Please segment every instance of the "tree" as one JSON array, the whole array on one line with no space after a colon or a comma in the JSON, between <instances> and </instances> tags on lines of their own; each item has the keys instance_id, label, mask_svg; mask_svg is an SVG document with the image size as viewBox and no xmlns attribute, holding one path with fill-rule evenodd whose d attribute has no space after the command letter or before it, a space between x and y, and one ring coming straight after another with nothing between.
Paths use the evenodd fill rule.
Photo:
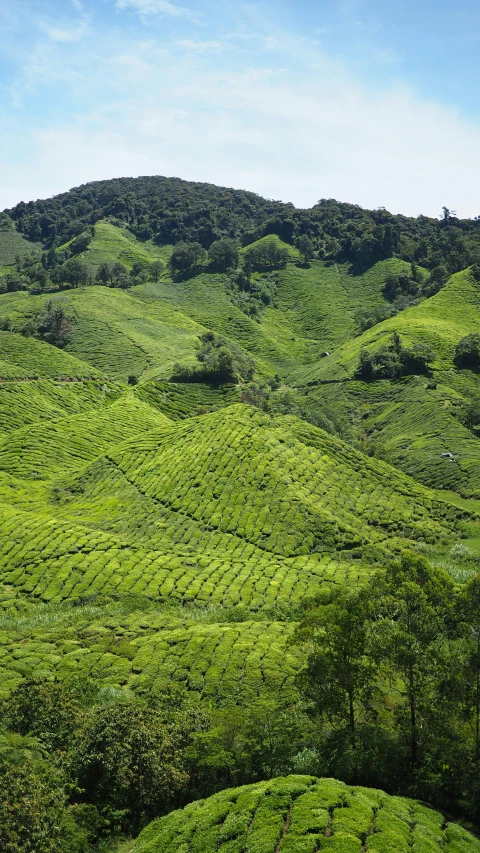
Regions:
<instances>
[{"instance_id":1,"label":"tree","mask_svg":"<svg viewBox=\"0 0 480 853\"><path fill-rule=\"evenodd\" d=\"M43 758L45 748L42 742L36 737L32 735L24 735L17 733L5 732L0 734L0 762L12 765L19 765L27 763L33 764Z\"/></svg>"},{"instance_id":2,"label":"tree","mask_svg":"<svg viewBox=\"0 0 480 853\"><path fill-rule=\"evenodd\" d=\"M456 347L454 360L457 367L473 370L478 370L480 367L480 333L472 333L462 338L459 342Z\"/></svg>"},{"instance_id":3,"label":"tree","mask_svg":"<svg viewBox=\"0 0 480 853\"><path fill-rule=\"evenodd\" d=\"M50 751L59 750L66 751L81 714L80 697L77 690L67 688L64 682L39 680L32 678L27 678L19 685L3 700L0 710L3 718L8 728L25 736L29 734L36 736L47 746ZM82 694L87 689L85 684L82 688Z\"/></svg>"},{"instance_id":4,"label":"tree","mask_svg":"<svg viewBox=\"0 0 480 853\"><path fill-rule=\"evenodd\" d=\"M428 720L435 706L442 662L442 643L448 636L448 613L452 601L454 584L443 570L433 568L423 557L406 553L401 559L389 565L384 576L373 581L369 593L370 605L373 610L373 628L371 636L372 657L386 673L390 667L393 674L392 678L402 699L396 707L396 716L400 726L406 730L409 744L410 763L412 768L417 768L420 757L421 732L428 732Z\"/></svg>"},{"instance_id":5,"label":"tree","mask_svg":"<svg viewBox=\"0 0 480 853\"><path fill-rule=\"evenodd\" d=\"M305 646L307 653L307 665L298 677L297 682L305 695L314 702L320 714L326 717L332 727L347 727L353 745L356 739L357 703L373 691L374 675L365 655L367 634L367 599L364 592L330 592L321 594L307 607L296 633L296 640Z\"/></svg>"},{"instance_id":6,"label":"tree","mask_svg":"<svg viewBox=\"0 0 480 853\"><path fill-rule=\"evenodd\" d=\"M33 321L33 332L36 336L57 347L61 348L65 346L70 339L73 327L72 320L73 310L69 300L59 298L48 300L41 311L37 314Z\"/></svg>"},{"instance_id":7,"label":"tree","mask_svg":"<svg viewBox=\"0 0 480 853\"><path fill-rule=\"evenodd\" d=\"M436 356L431 348L423 344L416 344L411 347L405 347L399 334L394 332L388 345L380 348L375 353L362 348L360 355L359 365L355 375L359 378L369 381L379 379L395 379L407 375L418 375L427 373Z\"/></svg>"},{"instance_id":8,"label":"tree","mask_svg":"<svg viewBox=\"0 0 480 853\"><path fill-rule=\"evenodd\" d=\"M474 747L473 753L475 762L480 762L480 575L476 575L467 582L460 593L457 605L459 620L463 625L463 633L465 641L463 664L463 700L465 715L468 721L472 723Z\"/></svg>"},{"instance_id":9,"label":"tree","mask_svg":"<svg viewBox=\"0 0 480 853\"><path fill-rule=\"evenodd\" d=\"M308 234L304 234L299 237L297 241L296 246L302 256L303 262L306 263L314 257L315 251L314 245Z\"/></svg>"},{"instance_id":10,"label":"tree","mask_svg":"<svg viewBox=\"0 0 480 853\"><path fill-rule=\"evenodd\" d=\"M196 242L188 244L182 241L175 246L169 261L169 265L172 275L181 275L190 274L196 271L205 258L206 253L201 244Z\"/></svg>"},{"instance_id":11,"label":"tree","mask_svg":"<svg viewBox=\"0 0 480 853\"><path fill-rule=\"evenodd\" d=\"M96 281L103 285L107 286L110 280L111 276L111 270L109 262L102 262L99 267L96 274Z\"/></svg>"},{"instance_id":12,"label":"tree","mask_svg":"<svg viewBox=\"0 0 480 853\"><path fill-rule=\"evenodd\" d=\"M234 240L228 239L224 239L213 242L208 251L209 262L212 269L221 272L236 268L238 264L238 249Z\"/></svg>"},{"instance_id":13,"label":"tree","mask_svg":"<svg viewBox=\"0 0 480 853\"><path fill-rule=\"evenodd\" d=\"M128 287L130 283L127 268L123 264L119 262L115 262L112 266L110 270L110 275L111 285L115 287Z\"/></svg>"},{"instance_id":14,"label":"tree","mask_svg":"<svg viewBox=\"0 0 480 853\"><path fill-rule=\"evenodd\" d=\"M149 274L149 264L146 262L138 260L134 262L130 271L130 277L135 284L142 284L146 282Z\"/></svg>"},{"instance_id":15,"label":"tree","mask_svg":"<svg viewBox=\"0 0 480 853\"><path fill-rule=\"evenodd\" d=\"M155 260L150 266L148 270L149 276L154 282L158 282L160 276L164 268L163 262L159 260Z\"/></svg>"},{"instance_id":16,"label":"tree","mask_svg":"<svg viewBox=\"0 0 480 853\"><path fill-rule=\"evenodd\" d=\"M86 713L82 724L77 731L70 755L70 769L79 786L84 790L83 799L102 808L108 808L124 813L122 821L124 828L136 830L146 821L167 811L176 795L188 780L174 736L167 729L159 712L136 703L128 703L109 708L95 707Z\"/></svg>"},{"instance_id":17,"label":"tree","mask_svg":"<svg viewBox=\"0 0 480 853\"><path fill-rule=\"evenodd\" d=\"M288 249L283 247L279 246L275 239L265 239L253 245L247 249L244 255L244 270L248 273L255 271L265 271L277 269L283 269L287 264L289 257Z\"/></svg>"},{"instance_id":18,"label":"tree","mask_svg":"<svg viewBox=\"0 0 480 853\"><path fill-rule=\"evenodd\" d=\"M66 853L62 837L65 798L53 768L48 768L41 772L25 761L18 763L8 763L0 758L0 849L5 853Z\"/></svg>"},{"instance_id":19,"label":"tree","mask_svg":"<svg viewBox=\"0 0 480 853\"><path fill-rule=\"evenodd\" d=\"M86 265L76 258L73 258L64 264L65 279L72 287L76 287L87 284L89 276L88 269Z\"/></svg>"}]
</instances>

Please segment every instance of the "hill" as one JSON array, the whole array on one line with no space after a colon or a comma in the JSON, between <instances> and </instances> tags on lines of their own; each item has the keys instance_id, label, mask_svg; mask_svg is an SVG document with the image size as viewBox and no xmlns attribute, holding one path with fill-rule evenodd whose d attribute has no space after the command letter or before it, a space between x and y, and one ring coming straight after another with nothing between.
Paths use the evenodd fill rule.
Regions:
<instances>
[{"instance_id":1,"label":"hill","mask_svg":"<svg viewBox=\"0 0 480 853\"><path fill-rule=\"evenodd\" d=\"M49 775L61 793L65 853L95 853L121 833L134 834L152 817L160 816L136 841L134 850L265 851L477 850L476 839L417 802L350 785L361 781L424 798L480 821L476 788L478 712L470 687L478 681L476 650L468 646L478 627L476 589L480 542L480 383L476 369L460 369L454 355L459 339L479 328L480 221L402 217L324 199L307 211L241 191L156 177L99 182L7 211L0 216L0 708L5 727L0 733L0 770L10 754L22 757L28 738L40 738L41 763L28 765L38 792ZM390 571L399 573L397 608L374 629L396 628L413 601L414 658L412 682L377 651L374 676L362 645L362 593L371 579L381 586ZM411 358L402 374L364 375L359 362L394 346L407 352L432 352L425 361ZM161 779L184 779L177 794L143 808L132 787L151 792ZM306 688L309 669L328 640L316 683L319 701ZM345 781L295 776L260 782L301 768ZM351 637L332 676L337 641ZM313 612L320 620L304 643L302 632ZM372 674L353 694L347 680ZM193 803L201 793L217 792L212 798ZM111 767L113 782L97 781ZM348 713L359 721L353 738ZM175 763L164 773L165 755Z\"/></svg>"},{"instance_id":2,"label":"hill","mask_svg":"<svg viewBox=\"0 0 480 853\"><path fill-rule=\"evenodd\" d=\"M153 823L142 832L133 847L133 853L171 853L184 849L233 852L242 850L254 853L268 853L272 850L287 853L309 853L321 849L355 853L366 850L371 851L405 853L412 849L420 851L480 851L480 842L458 825L446 821L442 815L412 800L393 797L369 788L351 787L331 779L318 779L307 776L290 776L271 781L224 791L208 799L193 803Z\"/></svg>"}]
</instances>

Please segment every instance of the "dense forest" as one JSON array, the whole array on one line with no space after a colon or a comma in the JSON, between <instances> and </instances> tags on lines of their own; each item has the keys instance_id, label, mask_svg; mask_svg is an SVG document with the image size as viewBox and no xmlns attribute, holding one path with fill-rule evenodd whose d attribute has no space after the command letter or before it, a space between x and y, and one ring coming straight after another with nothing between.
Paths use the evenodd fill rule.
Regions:
<instances>
[{"instance_id":1,"label":"dense forest","mask_svg":"<svg viewBox=\"0 0 480 853\"><path fill-rule=\"evenodd\" d=\"M309 237L318 258L349 262L363 269L382 259L397 256L432 270L443 265L450 274L480 260L480 219L461 220L445 206L438 221L422 215L414 218L391 214L383 208L372 211L330 199L322 199L309 210L296 209L292 204L266 199L249 192L155 176L91 182L50 199L20 204L4 212L3 224L9 216L19 232L30 241L39 242L47 249L81 237L81 247L88 238L89 227L106 217L115 224L126 225L139 240L151 240L160 245L181 242L198 242L205 250L222 237L234 238L246 245L267 234L275 234L288 243L298 241L305 235Z\"/></svg>"}]
</instances>

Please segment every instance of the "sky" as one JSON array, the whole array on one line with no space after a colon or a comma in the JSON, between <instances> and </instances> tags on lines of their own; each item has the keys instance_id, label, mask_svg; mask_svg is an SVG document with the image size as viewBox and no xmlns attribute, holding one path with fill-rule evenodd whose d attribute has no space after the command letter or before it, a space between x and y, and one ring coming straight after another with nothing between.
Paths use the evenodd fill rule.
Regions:
<instances>
[{"instance_id":1,"label":"sky","mask_svg":"<svg viewBox=\"0 0 480 853\"><path fill-rule=\"evenodd\" d=\"M125 176L158 174L246 189L307 208L322 198L334 198L372 208L383 206L397 214L440 216L443 204L465 217L480 215L480 5L477 0L401 0L260 0L256 2L205 0L0 0L0 210L22 201L48 197L89 181Z\"/></svg>"}]
</instances>

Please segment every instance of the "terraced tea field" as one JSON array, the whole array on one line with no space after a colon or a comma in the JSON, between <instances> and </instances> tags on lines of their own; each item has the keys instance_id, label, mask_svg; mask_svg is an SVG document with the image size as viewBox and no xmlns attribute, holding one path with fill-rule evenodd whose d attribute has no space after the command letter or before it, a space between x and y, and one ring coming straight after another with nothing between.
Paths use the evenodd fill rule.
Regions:
<instances>
[{"instance_id":1,"label":"terraced tea field","mask_svg":"<svg viewBox=\"0 0 480 853\"><path fill-rule=\"evenodd\" d=\"M446 850L452 853L477 853L480 849L480 841L457 824L448 822L441 814L413 800L388 795L380 791L362 787L351 787L332 779L320 779L310 776L290 776L223 791L152 822L140 835L133 847L133 853L212 853L217 850L226 853L314 853L320 849L341 853L409 853L412 849L418 853L439 853Z\"/></svg>"},{"instance_id":2,"label":"terraced tea field","mask_svg":"<svg viewBox=\"0 0 480 853\"><path fill-rule=\"evenodd\" d=\"M305 268L292 248L287 268L276 273L276 299L254 320L233 304L226 276L203 271L187 280L173 282L166 269L158 281L124 290L93 286L67 291L75 321L68 351L10 332L0 332L0 601L5 613L1 648L2 686L6 693L25 675L67 678L73 671L84 672L101 682L139 690L174 679L210 703L247 702L262 689L287 690L300 660L289 644L295 607L325 584L357 586L392 555L419 545L442 555L458 537L477 535L476 504L467 506L417 483L477 496L477 439L460 425L454 413L476 389L476 378L452 372L446 343L440 353L448 369L439 374L435 390L421 378L372 385L356 382L306 385L345 353L354 362L366 335L354 339L356 310L382 306L385 277L409 266L395 259L379 263L362 276L353 276L347 267L318 261ZM279 390L350 421L352 441L361 430L395 468L292 416L272 416L240 403L243 386L170 383L173 363L193 364L203 331L213 329L255 357L257 382L279 373L299 384ZM84 259L94 266L102 262L167 259L171 249L140 242L110 223L100 223ZM472 314L477 291L468 274L453 278L445 291L412 310L419 319L412 331L448 310L448 334L462 322L447 306L459 298ZM0 295L0 314L19 324L34 316L49 297L17 292ZM173 605L199 610L221 608L224 615L213 621L175 617L160 608ZM149 618L117 616L112 601L139 597ZM390 321L365 333L372 346L393 329ZM83 616L86 602L106 601L104 615ZM75 603L68 619L41 616ZM440 459L440 451L453 448L461 456L453 463ZM224 614L241 607L243 614L236 623ZM132 373L139 382L132 388L125 383ZM327 347L333 355L318 358Z\"/></svg>"},{"instance_id":3,"label":"terraced tea field","mask_svg":"<svg viewBox=\"0 0 480 853\"><path fill-rule=\"evenodd\" d=\"M194 620L176 614L172 608L163 611L145 601L139 610L122 612L122 605L32 608L30 615L0 614L0 696L5 695L27 677L50 679L92 678L100 688L106 685L130 689L141 694L151 690L166 690L172 682L182 685L202 700L219 704L247 704L261 694L287 696L289 690L293 691L293 679L300 662L299 650L289 644L294 627L292 623L251 621L232 623L210 623L209 611L198 611ZM9 595L4 592L5 603Z\"/></svg>"},{"instance_id":4,"label":"terraced tea field","mask_svg":"<svg viewBox=\"0 0 480 853\"><path fill-rule=\"evenodd\" d=\"M175 551L162 552L134 546L125 539L97 529L99 524L88 527L4 506L1 521L0 582L30 596L46 601L80 600L94 596L140 595L159 601L197 602L203 604L229 607L242 605L254 610L298 603L307 595L312 595L324 583L357 583L368 574L368 567L358 562L317 555L286 559L267 553L234 537L210 536L211 550L206 550L201 540L193 546L189 542L192 533L188 528L182 533L185 544L166 541Z\"/></svg>"},{"instance_id":5,"label":"terraced tea field","mask_svg":"<svg viewBox=\"0 0 480 853\"><path fill-rule=\"evenodd\" d=\"M462 337L477 330L480 319L480 285L468 269L451 276L444 288L434 296L376 325L341 346L327 357L311 365L301 368L290 375L291 384L299 385L352 378L358 365L361 348L374 351L387 343L394 332L399 333L406 345L421 344L429 346L435 354L434 370L447 370L452 368L456 345Z\"/></svg>"}]
</instances>

